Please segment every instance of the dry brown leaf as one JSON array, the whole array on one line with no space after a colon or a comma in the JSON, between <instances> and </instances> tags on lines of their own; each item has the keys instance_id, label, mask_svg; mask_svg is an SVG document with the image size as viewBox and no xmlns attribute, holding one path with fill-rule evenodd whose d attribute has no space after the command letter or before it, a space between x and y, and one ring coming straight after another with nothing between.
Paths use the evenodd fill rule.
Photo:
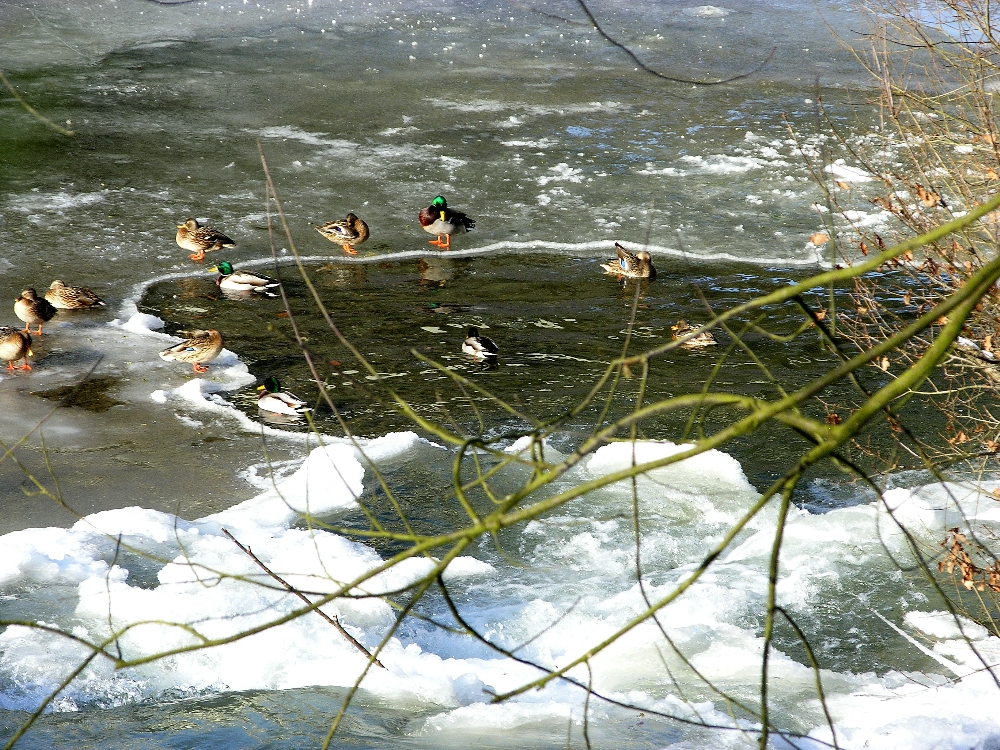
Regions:
<instances>
[{"instance_id":1,"label":"dry brown leaf","mask_svg":"<svg viewBox=\"0 0 1000 750\"><path fill-rule=\"evenodd\" d=\"M997 137L990 133L986 133L979 136L979 139L983 142L987 144L994 144L997 142L996 138Z\"/></svg>"},{"instance_id":2,"label":"dry brown leaf","mask_svg":"<svg viewBox=\"0 0 1000 750\"><path fill-rule=\"evenodd\" d=\"M938 325L942 326L947 325L948 321L948 317L946 316L940 316L935 323Z\"/></svg>"},{"instance_id":3,"label":"dry brown leaf","mask_svg":"<svg viewBox=\"0 0 1000 750\"><path fill-rule=\"evenodd\" d=\"M828 242L830 238L828 234L823 232L817 232L810 236L809 240L813 245L817 246L821 246Z\"/></svg>"},{"instance_id":4,"label":"dry brown leaf","mask_svg":"<svg viewBox=\"0 0 1000 750\"><path fill-rule=\"evenodd\" d=\"M820 309L816 314L816 319L820 321L824 320L825 319L827 315L827 311L824 309Z\"/></svg>"},{"instance_id":5,"label":"dry brown leaf","mask_svg":"<svg viewBox=\"0 0 1000 750\"><path fill-rule=\"evenodd\" d=\"M832 425L837 425L841 424L843 420L838 414L834 412L827 415L826 419L826 423Z\"/></svg>"},{"instance_id":6,"label":"dry brown leaf","mask_svg":"<svg viewBox=\"0 0 1000 750\"><path fill-rule=\"evenodd\" d=\"M992 168L988 168L985 173L986 177L991 180L996 180L1000 179L1000 174L996 170Z\"/></svg>"},{"instance_id":7,"label":"dry brown leaf","mask_svg":"<svg viewBox=\"0 0 1000 750\"><path fill-rule=\"evenodd\" d=\"M911 296L909 291L908 291L904 294L903 301L904 305L910 306L911 302Z\"/></svg>"},{"instance_id":8,"label":"dry brown leaf","mask_svg":"<svg viewBox=\"0 0 1000 750\"><path fill-rule=\"evenodd\" d=\"M867 256L869 251L869 250L866 244L862 241L863 242L859 242L860 249L863 254L863 255Z\"/></svg>"},{"instance_id":9,"label":"dry brown leaf","mask_svg":"<svg viewBox=\"0 0 1000 750\"><path fill-rule=\"evenodd\" d=\"M888 357L882 357L878 362L879 368L884 372L888 371L890 365L890 361Z\"/></svg>"},{"instance_id":10,"label":"dry brown leaf","mask_svg":"<svg viewBox=\"0 0 1000 750\"><path fill-rule=\"evenodd\" d=\"M915 191L923 206L929 208L934 207L942 203L940 195L932 190L926 189L921 185L917 184L915 187Z\"/></svg>"},{"instance_id":11,"label":"dry brown leaf","mask_svg":"<svg viewBox=\"0 0 1000 750\"><path fill-rule=\"evenodd\" d=\"M835 184L839 189L844 190L850 190L850 186L847 182L838 180Z\"/></svg>"}]
</instances>

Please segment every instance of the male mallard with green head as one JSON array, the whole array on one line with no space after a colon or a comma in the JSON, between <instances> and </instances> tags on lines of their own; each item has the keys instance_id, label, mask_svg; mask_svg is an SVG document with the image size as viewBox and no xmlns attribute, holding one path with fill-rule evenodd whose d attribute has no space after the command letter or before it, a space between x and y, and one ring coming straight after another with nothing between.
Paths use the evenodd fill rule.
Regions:
<instances>
[{"instance_id":1,"label":"male mallard with green head","mask_svg":"<svg viewBox=\"0 0 1000 750\"><path fill-rule=\"evenodd\" d=\"M0 360L6 360L8 364L6 370L11 371L16 369L27 370L32 369L26 357L33 356L31 349L31 338L29 333L10 327L0 327ZM23 364L19 367L15 367L14 362L23 358Z\"/></svg>"},{"instance_id":2,"label":"male mallard with green head","mask_svg":"<svg viewBox=\"0 0 1000 750\"><path fill-rule=\"evenodd\" d=\"M86 309L97 306L104 306L106 302L87 288L66 285L60 280L54 280L43 297L54 307L58 309Z\"/></svg>"},{"instance_id":3,"label":"male mallard with green head","mask_svg":"<svg viewBox=\"0 0 1000 750\"><path fill-rule=\"evenodd\" d=\"M435 197L429 207L422 209L419 214L419 220L422 228L429 233L437 235L437 239L428 243L446 249L450 248L450 236L454 233L460 233L472 230L475 226L475 221L462 212L448 208L445 198L439 195Z\"/></svg>"},{"instance_id":4,"label":"male mallard with green head","mask_svg":"<svg viewBox=\"0 0 1000 750\"><path fill-rule=\"evenodd\" d=\"M278 296L272 290L279 286L279 282L269 277L245 271L236 271L230 262L224 261L209 269L209 272L217 272L221 274L216 280L216 284L224 291L241 292L258 292L271 297Z\"/></svg>"},{"instance_id":5,"label":"male mallard with green head","mask_svg":"<svg viewBox=\"0 0 1000 750\"><path fill-rule=\"evenodd\" d=\"M220 249L235 246L235 242L227 236L215 230L200 224L197 220L192 218L177 227L177 231L175 239L177 244L184 249L192 253L191 259L195 261L202 261L206 253Z\"/></svg>"},{"instance_id":6,"label":"male mallard with green head","mask_svg":"<svg viewBox=\"0 0 1000 750\"><path fill-rule=\"evenodd\" d=\"M158 356L167 361L176 361L192 363L194 372L205 373L209 368L201 363L217 358L223 347L223 340L221 334L216 330L196 330L183 333L190 337L181 343L163 350Z\"/></svg>"},{"instance_id":7,"label":"male mallard with green head","mask_svg":"<svg viewBox=\"0 0 1000 750\"><path fill-rule=\"evenodd\" d=\"M331 241L341 245L346 254L356 255L357 251L352 245L360 245L369 238L369 228L367 224L353 213L349 213L344 220L332 221L315 227L318 232Z\"/></svg>"},{"instance_id":8,"label":"male mallard with green head","mask_svg":"<svg viewBox=\"0 0 1000 750\"><path fill-rule=\"evenodd\" d=\"M718 343L712 332L706 330L696 335L681 342L678 346L685 349L698 349L717 345ZM672 339L677 340L698 329L697 327L689 323L686 320L682 319L670 327L673 332Z\"/></svg>"},{"instance_id":9,"label":"male mallard with green head","mask_svg":"<svg viewBox=\"0 0 1000 750\"><path fill-rule=\"evenodd\" d=\"M280 382L273 376L268 376L258 388L261 392L258 398L258 408L264 411L277 414L296 415L311 410L304 401L292 394L281 390Z\"/></svg>"},{"instance_id":10,"label":"male mallard with green head","mask_svg":"<svg viewBox=\"0 0 1000 750\"><path fill-rule=\"evenodd\" d=\"M601 265L607 274L615 275L621 278L644 278L655 279L656 271L651 262L651 257L648 252L643 251L633 254L616 242L615 246L618 256L617 260L613 259Z\"/></svg>"},{"instance_id":11,"label":"male mallard with green head","mask_svg":"<svg viewBox=\"0 0 1000 750\"><path fill-rule=\"evenodd\" d=\"M24 290L14 303L14 310L18 318L26 323L24 331L30 333L30 327L33 323L38 325L37 335L42 336L42 325L50 320L56 313L56 308L44 298L38 298L35 289L30 288Z\"/></svg>"}]
</instances>

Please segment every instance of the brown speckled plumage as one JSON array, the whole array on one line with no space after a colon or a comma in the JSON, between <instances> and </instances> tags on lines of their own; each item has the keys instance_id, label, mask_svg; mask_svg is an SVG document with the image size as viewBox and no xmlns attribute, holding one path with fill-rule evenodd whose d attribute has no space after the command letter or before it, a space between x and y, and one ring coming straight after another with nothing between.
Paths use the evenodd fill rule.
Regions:
<instances>
[{"instance_id":1,"label":"brown speckled plumage","mask_svg":"<svg viewBox=\"0 0 1000 750\"><path fill-rule=\"evenodd\" d=\"M601 266L607 274L613 275L623 278L644 278L655 279L656 271L651 262L651 257L648 252L643 251L633 254L616 242L615 246L618 256L617 260L611 260Z\"/></svg>"},{"instance_id":2,"label":"brown speckled plumage","mask_svg":"<svg viewBox=\"0 0 1000 750\"><path fill-rule=\"evenodd\" d=\"M6 360L8 364L6 369L12 371L16 369L25 370L32 370L27 358L31 353L31 338L29 333L15 328L5 326L0 328L0 360ZM16 368L14 362L23 358L23 364Z\"/></svg>"},{"instance_id":3,"label":"brown speckled plumage","mask_svg":"<svg viewBox=\"0 0 1000 750\"><path fill-rule=\"evenodd\" d=\"M175 239L179 246L192 253L191 259L197 261L203 260L206 253L220 249L235 246L235 242L227 236L211 228L200 225L196 219L188 219L184 224L178 225Z\"/></svg>"},{"instance_id":4,"label":"brown speckled plumage","mask_svg":"<svg viewBox=\"0 0 1000 750\"><path fill-rule=\"evenodd\" d=\"M84 309L99 306L104 306L105 302L98 296L88 289L81 287L70 286L65 284L60 280L54 280L45 294L45 299L54 307L58 309Z\"/></svg>"},{"instance_id":5,"label":"brown speckled plumage","mask_svg":"<svg viewBox=\"0 0 1000 750\"><path fill-rule=\"evenodd\" d=\"M704 331L679 343L678 346L685 349L699 349L719 344L713 334L709 331ZM698 328L682 319L675 324L671 326L674 340L680 339L694 331Z\"/></svg>"},{"instance_id":6,"label":"brown speckled plumage","mask_svg":"<svg viewBox=\"0 0 1000 750\"><path fill-rule=\"evenodd\" d=\"M33 323L38 325L37 335L42 336L42 325L50 320L56 313L56 308L44 298L39 298L34 288L24 290L14 303L14 310L18 318L25 322L25 332L30 332L30 327Z\"/></svg>"},{"instance_id":7,"label":"brown speckled plumage","mask_svg":"<svg viewBox=\"0 0 1000 750\"><path fill-rule=\"evenodd\" d=\"M192 363L194 371L201 373L206 372L208 368L202 364L216 358L223 348L223 339L218 330L193 330L195 331L182 332L190 337L181 343L163 350L159 356L163 359L169 361L178 361Z\"/></svg>"},{"instance_id":8,"label":"brown speckled plumage","mask_svg":"<svg viewBox=\"0 0 1000 750\"><path fill-rule=\"evenodd\" d=\"M324 237L342 246L345 252L349 254L357 254L357 250L352 246L361 244L369 238L369 227L365 222L353 213L349 213L344 220L332 221L315 227Z\"/></svg>"}]
</instances>

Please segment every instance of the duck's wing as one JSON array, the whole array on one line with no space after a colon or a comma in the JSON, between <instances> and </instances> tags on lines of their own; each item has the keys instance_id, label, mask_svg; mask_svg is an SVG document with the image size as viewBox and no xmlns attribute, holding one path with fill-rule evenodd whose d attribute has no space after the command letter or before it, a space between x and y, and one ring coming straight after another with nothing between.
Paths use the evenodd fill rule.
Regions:
<instances>
[{"instance_id":1,"label":"duck's wing","mask_svg":"<svg viewBox=\"0 0 1000 750\"><path fill-rule=\"evenodd\" d=\"M447 222L457 226L461 226L467 231L475 228L475 221L462 212L451 209L445 209Z\"/></svg>"},{"instance_id":2,"label":"duck's wing","mask_svg":"<svg viewBox=\"0 0 1000 750\"><path fill-rule=\"evenodd\" d=\"M250 285L256 287L273 287L278 285L278 282L268 277L249 272L241 271L236 271L227 277L225 277L236 283Z\"/></svg>"},{"instance_id":3,"label":"duck's wing","mask_svg":"<svg viewBox=\"0 0 1000 750\"><path fill-rule=\"evenodd\" d=\"M639 266L639 262L635 255L634 255L616 242L615 246L618 256L620 265L624 270L632 272L637 270Z\"/></svg>"},{"instance_id":4,"label":"duck's wing","mask_svg":"<svg viewBox=\"0 0 1000 750\"><path fill-rule=\"evenodd\" d=\"M334 236L346 240L355 240L359 235L359 233L350 228L345 220L333 221L316 227L319 232L330 238Z\"/></svg>"}]
</instances>

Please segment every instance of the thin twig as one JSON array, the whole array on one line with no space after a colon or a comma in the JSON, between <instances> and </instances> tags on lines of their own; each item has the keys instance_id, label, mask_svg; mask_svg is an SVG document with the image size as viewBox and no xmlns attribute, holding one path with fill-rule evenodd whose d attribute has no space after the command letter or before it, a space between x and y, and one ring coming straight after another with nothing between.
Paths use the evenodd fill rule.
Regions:
<instances>
[{"instance_id":1,"label":"thin twig","mask_svg":"<svg viewBox=\"0 0 1000 750\"><path fill-rule=\"evenodd\" d=\"M271 570L253 553L249 547L240 543L227 529L223 528L223 533L229 538L261 568L289 592L295 595L308 605L313 606L313 602L301 592ZM334 626L351 644L365 655L367 659L382 668L386 667L375 657L340 624L337 616L331 617L319 608L317 606L314 611L330 624Z\"/></svg>"}]
</instances>

